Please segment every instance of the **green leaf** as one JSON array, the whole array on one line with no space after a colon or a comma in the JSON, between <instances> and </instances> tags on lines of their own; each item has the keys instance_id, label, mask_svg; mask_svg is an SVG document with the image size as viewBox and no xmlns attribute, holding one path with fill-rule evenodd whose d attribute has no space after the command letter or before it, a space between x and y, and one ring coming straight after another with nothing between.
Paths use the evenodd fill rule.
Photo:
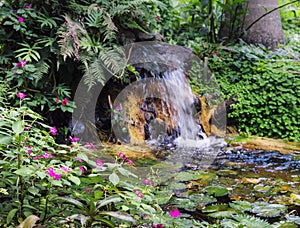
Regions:
<instances>
[{"instance_id":1,"label":"green leaf","mask_svg":"<svg viewBox=\"0 0 300 228\"><path fill-rule=\"evenodd\" d=\"M234 202L229 204L231 208L236 209L234 210L245 211L251 211L252 207L252 203L251 203L247 201L234 201Z\"/></svg>"},{"instance_id":2,"label":"green leaf","mask_svg":"<svg viewBox=\"0 0 300 228\"><path fill-rule=\"evenodd\" d=\"M0 135L0 145L3 144L5 144L6 145L11 143L12 139L12 138L13 137L9 136Z\"/></svg>"},{"instance_id":3,"label":"green leaf","mask_svg":"<svg viewBox=\"0 0 300 228\"><path fill-rule=\"evenodd\" d=\"M131 222L133 222L134 224L135 220L135 219L128 214L120 212L106 211L108 212L101 212L101 214L106 215L108 215L124 221Z\"/></svg>"},{"instance_id":4,"label":"green leaf","mask_svg":"<svg viewBox=\"0 0 300 228\"><path fill-rule=\"evenodd\" d=\"M10 224L13 218L18 210L19 209L14 208L16 209L12 209L8 214L6 220L8 224Z\"/></svg>"},{"instance_id":5,"label":"green leaf","mask_svg":"<svg viewBox=\"0 0 300 228\"><path fill-rule=\"evenodd\" d=\"M228 190L224 187L220 186L209 186L205 188L204 191L206 191L209 195L213 195L217 197L223 196L228 194Z\"/></svg>"},{"instance_id":6,"label":"green leaf","mask_svg":"<svg viewBox=\"0 0 300 228\"><path fill-rule=\"evenodd\" d=\"M82 153L78 153L77 156L79 158L86 162L90 161L89 160L86 154Z\"/></svg>"},{"instance_id":7,"label":"green leaf","mask_svg":"<svg viewBox=\"0 0 300 228\"><path fill-rule=\"evenodd\" d=\"M18 175L25 177L26 177L30 176L33 172L34 171L29 168L24 166L14 172L15 173Z\"/></svg>"},{"instance_id":8,"label":"green leaf","mask_svg":"<svg viewBox=\"0 0 300 228\"><path fill-rule=\"evenodd\" d=\"M77 200L69 197L56 197L52 200L59 201L59 202L62 201L76 206L80 209L84 209L84 204Z\"/></svg>"},{"instance_id":9,"label":"green leaf","mask_svg":"<svg viewBox=\"0 0 300 228\"><path fill-rule=\"evenodd\" d=\"M113 185L117 185L118 184L120 180L117 174L115 173L113 173L109 175L109 180Z\"/></svg>"},{"instance_id":10,"label":"green leaf","mask_svg":"<svg viewBox=\"0 0 300 228\"><path fill-rule=\"evenodd\" d=\"M15 121L12 125L12 129L14 133L18 135L19 134L23 132L24 131L23 122L22 120L17 120L19 121Z\"/></svg>"},{"instance_id":11,"label":"green leaf","mask_svg":"<svg viewBox=\"0 0 300 228\"><path fill-rule=\"evenodd\" d=\"M80 185L80 179L78 177L74 176L69 176L68 179L69 180L75 184L78 185Z\"/></svg>"},{"instance_id":12,"label":"green leaf","mask_svg":"<svg viewBox=\"0 0 300 228\"><path fill-rule=\"evenodd\" d=\"M104 206L112 203L116 203L122 201L122 199L118 196L112 196L105 198L105 199L98 202L97 203L97 209L98 209Z\"/></svg>"},{"instance_id":13,"label":"green leaf","mask_svg":"<svg viewBox=\"0 0 300 228\"><path fill-rule=\"evenodd\" d=\"M28 188L28 190L31 194L36 195L39 193L39 189L33 186L32 186Z\"/></svg>"},{"instance_id":14,"label":"green leaf","mask_svg":"<svg viewBox=\"0 0 300 228\"><path fill-rule=\"evenodd\" d=\"M253 208L252 208L251 212L257 214L257 216L266 217L276 217L280 215L282 213L287 210L286 206L279 204L271 204L264 202L257 202L253 204Z\"/></svg>"},{"instance_id":15,"label":"green leaf","mask_svg":"<svg viewBox=\"0 0 300 228\"><path fill-rule=\"evenodd\" d=\"M44 179L47 175L45 172L38 171L36 172L37 176L41 179Z\"/></svg>"}]
</instances>

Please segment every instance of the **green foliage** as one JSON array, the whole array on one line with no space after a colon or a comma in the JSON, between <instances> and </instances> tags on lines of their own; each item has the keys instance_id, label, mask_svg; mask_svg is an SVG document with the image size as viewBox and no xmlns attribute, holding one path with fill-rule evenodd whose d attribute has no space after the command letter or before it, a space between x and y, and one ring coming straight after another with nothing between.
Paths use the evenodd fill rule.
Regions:
<instances>
[{"instance_id":1,"label":"green foliage","mask_svg":"<svg viewBox=\"0 0 300 228\"><path fill-rule=\"evenodd\" d=\"M300 138L298 115L299 111L299 77L300 67L299 62L294 60L294 56L289 54L285 49L279 49L275 52L271 52L261 47L254 47L243 44L237 46L220 48L217 56L210 58L210 66L215 73L216 77L223 92L225 98L234 102L230 107L229 117L238 121L239 130L248 134L286 139L296 141Z\"/></svg>"}]
</instances>

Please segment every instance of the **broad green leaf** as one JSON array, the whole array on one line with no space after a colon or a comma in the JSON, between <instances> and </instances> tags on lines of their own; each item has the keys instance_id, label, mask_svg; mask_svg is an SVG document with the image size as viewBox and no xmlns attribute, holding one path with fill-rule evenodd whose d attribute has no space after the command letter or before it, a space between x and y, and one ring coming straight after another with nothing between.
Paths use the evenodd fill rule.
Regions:
<instances>
[{"instance_id":1,"label":"broad green leaf","mask_svg":"<svg viewBox=\"0 0 300 228\"><path fill-rule=\"evenodd\" d=\"M36 172L37 176L41 179L44 179L47 175L45 172L37 171Z\"/></svg>"},{"instance_id":2,"label":"broad green leaf","mask_svg":"<svg viewBox=\"0 0 300 228\"><path fill-rule=\"evenodd\" d=\"M89 160L86 154L82 153L78 153L77 156L79 158L86 162L90 161Z\"/></svg>"},{"instance_id":3,"label":"broad green leaf","mask_svg":"<svg viewBox=\"0 0 300 228\"><path fill-rule=\"evenodd\" d=\"M18 175L25 177L27 176L27 177L31 175L33 172L34 171L29 168L24 166L14 172L15 173Z\"/></svg>"},{"instance_id":4,"label":"broad green leaf","mask_svg":"<svg viewBox=\"0 0 300 228\"><path fill-rule=\"evenodd\" d=\"M98 202L97 203L97 209L98 209L104 206L112 203L116 203L122 201L122 199L118 196L112 196L105 198L105 199Z\"/></svg>"},{"instance_id":5,"label":"broad green leaf","mask_svg":"<svg viewBox=\"0 0 300 228\"><path fill-rule=\"evenodd\" d=\"M214 218L228 218L232 216L233 215L235 215L239 213L233 210L228 210L226 211L222 211L214 212L207 215Z\"/></svg>"},{"instance_id":6,"label":"broad green leaf","mask_svg":"<svg viewBox=\"0 0 300 228\"><path fill-rule=\"evenodd\" d=\"M250 211L252 208L252 203L251 203L247 201L234 201L234 202L229 204L231 208L236 209L234 210L245 211Z\"/></svg>"},{"instance_id":7,"label":"broad green leaf","mask_svg":"<svg viewBox=\"0 0 300 228\"><path fill-rule=\"evenodd\" d=\"M251 212L256 214L257 216L268 217L276 217L280 215L282 213L287 210L286 206L279 204L271 204L264 202L257 202L253 204L253 208L252 208Z\"/></svg>"},{"instance_id":8,"label":"broad green leaf","mask_svg":"<svg viewBox=\"0 0 300 228\"><path fill-rule=\"evenodd\" d=\"M129 222L133 222L134 224L135 220L132 216L131 216L128 214L120 212L106 211L108 212L101 212L101 214L106 215L108 215L119 219L125 221Z\"/></svg>"},{"instance_id":9,"label":"broad green leaf","mask_svg":"<svg viewBox=\"0 0 300 228\"><path fill-rule=\"evenodd\" d=\"M39 193L39 189L33 186L32 186L28 188L28 190L31 194L36 195Z\"/></svg>"},{"instance_id":10,"label":"broad green leaf","mask_svg":"<svg viewBox=\"0 0 300 228\"><path fill-rule=\"evenodd\" d=\"M78 177L74 176L69 176L68 179L69 180L75 184L78 185L80 185L80 179Z\"/></svg>"},{"instance_id":11,"label":"broad green leaf","mask_svg":"<svg viewBox=\"0 0 300 228\"><path fill-rule=\"evenodd\" d=\"M10 136L8 136L0 135L0 145L3 144L7 145L8 144L12 141L12 137Z\"/></svg>"},{"instance_id":12,"label":"broad green leaf","mask_svg":"<svg viewBox=\"0 0 300 228\"><path fill-rule=\"evenodd\" d=\"M117 185L118 184L120 180L117 174L115 173L113 173L109 175L109 180L113 185Z\"/></svg>"},{"instance_id":13,"label":"broad green leaf","mask_svg":"<svg viewBox=\"0 0 300 228\"><path fill-rule=\"evenodd\" d=\"M220 186L209 186L205 188L204 191L206 191L209 195L213 195L217 197L223 196L228 194L228 190L224 187Z\"/></svg>"},{"instance_id":14,"label":"broad green leaf","mask_svg":"<svg viewBox=\"0 0 300 228\"><path fill-rule=\"evenodd\" d=\"M56 197L52 200L58 201L60 202L61 201L71 204L72 204L76 206L81 209L84 209L84 204L77 200L69 197Z\"/></svg>"},{"instance_id":15,"label":"broad green leaf","mask_svg":"<svg viewBox=\"0 0 300 228\"><path fill-rule=\"evenodd\" d=\"M15 121L12 125L12 129L14 133L18 135L19 134L23 132L24 130L23 121L21 120L17 120L19 121Z\"/></svg>"},{"instance_id":16,"label":"broad green leaf","mask_svg":"<svg viewBox=\"0 0 300 228\"><path fill-rule=\"evenodd\" d=\"M16 209L12 209L8 214L6 220L7 224L10 224L13 218L18 210L19 209L14 208Z\"/></svg>"}]
</instances>

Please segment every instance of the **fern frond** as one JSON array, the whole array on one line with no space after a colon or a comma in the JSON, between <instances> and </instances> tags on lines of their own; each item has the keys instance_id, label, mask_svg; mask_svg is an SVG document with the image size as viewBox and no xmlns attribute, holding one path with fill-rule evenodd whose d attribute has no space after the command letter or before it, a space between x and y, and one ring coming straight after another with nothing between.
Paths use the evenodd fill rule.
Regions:
<instances>
[{"instance_id":1,"label":"fern frond","mask_svg":"<svg viewBox=\"0 0 300 228\"><path fill-rule=\"evenodd\" d=\"M44 61L40 61L35 65L36 69L34 73L32 75L34 79L34 83L36 84L42 79L44 75L48 73L49 71L50 66Z\"/></svg>"},{"instance_id":2,"label":"fern frond","mask_svg":"<svg viewBox=\"0 0 300 228\"><path fill-rule=\"evenodd\" d=\"M72 19L67 15L63 17L65 18L64 30L60 29L59 34L60 39L58 42L61 49L61 53L63 57L64 61L65 61L67 57L71 57L73 56L78 60L80 59L79 54L80 43L79 41L81 36L85 35L87 33L82 24L72 21Z\"/></svg>"},{"instance_id":3,"label":"fern frond","mask_svg":"<svg viewBox=\"0 0 300 228\"><path fill-rule=\"evenodd\" d=\"M104 84L105 78L104 70L102 65L98 59L96 59L86 68L85 73L83 77L84 78L84 82L88 87L88 89L90 89L97 83L99 83Z\"/></svg>"},{"instance_id":4,"label":"fern frond","mask_svg":"<svg viewBox=\"0 0 300 228\"><path fill-rule=\"evenodd\" d=\"M104 49L100 52L99 57L102 61L105 67L114 75L121 71L126 67L127 63L125 58L125 54L121 48L114 47L116 48L112 49Z\"/></svg>"}]
</instances>

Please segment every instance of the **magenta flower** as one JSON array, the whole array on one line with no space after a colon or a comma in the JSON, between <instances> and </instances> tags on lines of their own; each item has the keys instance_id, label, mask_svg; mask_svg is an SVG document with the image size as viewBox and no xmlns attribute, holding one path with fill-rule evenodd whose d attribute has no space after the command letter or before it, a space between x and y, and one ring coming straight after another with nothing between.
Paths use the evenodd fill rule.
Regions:
<instances>
[{"instance_id":1,"label":"magenta flower","mask_svg":"<svg viewBox=\"0 0 300 228\"><path fill-rule=\"evenodd\" d=\"M94 192L89 188L87 187L84 189L87 191L91 194Z\"/></svg>"},{"instance_id":2,"label":"magenta flower","mask_svg":"<svg viewBox=\"0 0 300 228\"><path fill-rule=\"evenodd\" d=\"M57 129L54 125L54 127L50 127L49 129L52 135L55 136L57 133Z\"/></svg>"},{"instance_id":3,"label":"magenta flower","mask_svg":"<svg viewBox=\"0 0 300 228\"><path fill-rule=\"evenodd\" d=\"M33 127L31 126L25 126L24 129L26 131L30 129L31 128Z\"/></svg>"},{"instance_id":4,"label":"magenta flower","mask_svg":"<svg viewBox=\"0 0 300 228\"><path fill-rule=\"evenodd\" d=\"M27 96L25 93L18 92L17 95L18 98L23 99Z\"/></svg>"},{"instance_id":5,"label":"magenta flower","mask_svg":"<svg viewBox=\"0 0 300 228\"><path fill-rule=\"evenodd\" d=\"M213 52L213 56L218 56L218 52Z\"/></svg>"},{"instance_id":6,"label":"magenta flower","mask_svg":"<svg viewBox=\"0 0 300 228\"><path fill-rule=\"evenodd\" d=\"M115 109L118 111L122 110L121 109L121 106L119 104L118 107L117 105Z\"/></svg>"},{"instance_id":7,"label":"magenta flower","mask_svg":"<svg viewBox=\"0 0 300 228\"><path fill-rule=\"evenodd\" d=\"M145 179L144 181L143 179L143 183L146 185L149 185L153 187L154 185L149 179Z\"/></svg>"},{"instance_id":8,"label":"magenta flower","mask_svg":"<svg viewBox=\"0 0 300 228\"><path fill-rule=\"evenodd\" d=\"M21 61L16 64L17 68L21 69L22 68L25 66L26 66L27 63L26 60L23 60Z\"/></svg>"},{"instance_id":9,"label":"magenta flower","mask_svg":"<svg viewBox=\"0 0 300 228\"><path fill-rule=\"evenodd\" d=\"M158 20L161 18L158 14L155 18Z\"/></svg>"},{"instance_id":10,"label":"magenta flower","mask_svg":"<svg viewBox=\"0 0 300 228\"><path fill-rule=\"evenodd\" d=\"M83 166L81 166L79 167L82 173L83 175L85 171L83 167Z\"/></svg>"},{"instance_id":11,"label":"magenta flower","mask_svg":"<svg viewBox=\"0 0 300 228\"><path fill-rule=\"evenodd\" d=\"M55 100L56 103L59 103L59 99L57 97Z\"/></svg>"},{"instance_id":12,"label":"magenta flower","mask_svg":"<svg viewBox=\"0 0 300 228\"><path fill-rule=\"evenodd\" d=\"M92 143L86 143L86 145L85 146L89 149L97 149L95 145Z\"/></svg>"},{"instance_id":13,"label":"magenta flower","mask_svg":"<svg viewBox=\"0 0 300 228\"><path fill-rule=\"evenodd\" d=\"M76 142L80 139L78 138L77 138L73 137L75 138L70 137L69 140L72 142Z\"/></svg>"},{"instance_id":14,"label":"magenta flower","mask_svg":"<svg viewBox=\"0 0 300 228\"><path fill-rule=\"evenodd\" d=\"M23 21L24 23L24 18L23 17L19 17L18 20L18 22L22 23Z\"/></svg>"},{"instance_id":15,"label":"magenta flower","mask_svg":"<svg viewBox=\"0 0 300 228\"><path fill-rule=\"evenodd\" d=\"M61 170L67 173L71 172L69 170L69 169L63 166L61 166Z\"/></svg>"},{"instance_id":16,"label":"magenta flower","mask_svg":"<svg viewBox=\"0 0 300 228\"><path fill-rule=\"evenodd\" d=\"M59 180L62 174L57 174L57 172L54 176L54 180Z\"/></svg>"},{"instance_id":17,"label":"magenta flower","mask_svg":"<svg viewBox=\"0 0 300 228\"><path fill-rule=\"evenodd\" d=\"M179 216L180 216L180 211L177 209L173 210L170 210L170 216L175 218Z\"/></svg>"},{"instance_id":18,"label":"magenta flower","mask_svg":"<svg viewBox=\"0 0 300 228\"><path fill-rule=\"evenodd\" d=\"M99 159L96 160L96 165L99 166L103 166L105 164Z\"/></svg>"},{"instance_id":19,"label":"magenta flower","mask_svg":"<svg viewBox=\"0 0 300 228\"><path fill-rule=\"evenodd\" d=\"M30 5L26 5L25 8L30 9L32 7Z\"/></svg>"},{"instance_id":20,"label":"magenta flower","mask_svg":"<svg viewBox=\"0 0 300 228\"><path fill-rule=\"evenodd\" d=\"M83 162L83 160L77 157L75 157L75 160L81 162Z\"/></svg>"},{"instance_id":21,"label":"magenta flower","mask_svg":"<svg viewBox=\"0 0 300 228\"><path fill-rule=\"evenodd\" d=\"M47 171L47 172L50 176L51 177L55 178L53 179L55 180L59 180L62 174L60 174L56 173L52 167L49 167Z\"/></svg>"},{"instance_id":22,"label":"magenta flower","mask_svg":"<svg viewBox=\"0 0 300 228\"><path fill-rule=\"evenodd\" d=\"M66 97L62 102L62 106L66 106L69 101Z\"/></svg>"},{"instance_id":23,"label":"magenta flower","mask_svg":"<svg viewBox=\"0 0 300 228\"><path fill-rule=\"evenodd\" d=\"M134 162L132 160L128 159L126 160L130 165L135 166Z\"/></svg>"},{"instance_id":24,"label":"magenta flower","mask_svg":"<svg viewBox=\"0 0 300 228\"><path fill-rule=\"evenodd\" d=\"M164 228L163 224L158 224L154 225L154 224L150 227L153 228Z\"/></svg>"},{"instance_id":25,"label":"magenta flower","mask_svg":"<svg viewBox=\"0 0 300 228\"><path fill-rule=\"evenodd\" d=\"M136 189L133 191L137 194L139 198L143 198L143 195Z\"/></svg>"},{"instance_id":26,"label":"magenta flower","mask_svg":"<svg viewBox=\"0 0 300 228\"><path fill-rule=\"evenodd\" d=\"M126 160L127 158L124 153L120 152L118 154L122 159Z\"/></svg>"}]
</instances>

